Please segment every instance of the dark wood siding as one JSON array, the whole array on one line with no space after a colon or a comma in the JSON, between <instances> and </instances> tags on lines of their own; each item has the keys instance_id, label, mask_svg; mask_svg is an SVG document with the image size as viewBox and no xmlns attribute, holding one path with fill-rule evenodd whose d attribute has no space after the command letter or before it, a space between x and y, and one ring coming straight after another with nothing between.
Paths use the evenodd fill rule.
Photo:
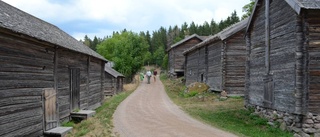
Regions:
<instances>
[{"instance_id":1,"label":"dark wood siding","mask_svg":"<svg viewBox=\"0 0 320 137\"><path fill-rule=\"evenodd\" d=\"M249 32L251 37L249 38L251 47L249 47L249 49L251 53L249 56L249 66L246 67L249 69L250 74L248 74L249 79L248 82L249 88L248 86L248 91L249 101L251 104L258 105L262 106L263 94L263 85L264 87L262 75L263 76L265 72L265 66L264 62L265 58L265 39L264 41L265 36L264 29L265 31L264 20L265 10L263 5L261 5L256 11L252 21L251 31Z\"/></svg>"},{"instance_id":2,"label":"dark wood siding","mask_svg":"<svg viewBox=\"0 0 320 137\"><path fill-rule=\"evenodd\" d=\"M104 94L107 95L112 95L116 94L116 78L110 74L106 72L105 72L104 87Z\"/></svg>"},{"instance_id":3,"label":"dark wood siding","mask_svg":"<svg viewBox=\"0 0 320 137\"><path fill-rule=\"evenodd\" d=\"M225 68L224 83L224 90L225 90L230 94L242 94L244 93L245 75L245 71L246 51L245 40L243 35L243 31L240 31L226 40L225 39L226 44L225 49L224 70Z\"/></svg>"},{"instance_id":4,"label":"dark wood siding","mask_svg":"<svg viewBox=\"0 0 320 137\"><path fill-rule=\"evenodd\" d=\"M198 75L197 71L198 73L198 63L199 51L197 50L191 52L186 55L187 61L186 71L184 75L185 75L186 81L186 85L188 85L194 82L197 82Z\"/></svg>"},{"instance_id":5,"label":"dark wood siding","mask_svg":"<svg viewBox=\"0 0 320 137\"><path fill-rule=\"evenodd\" d=\"M207 79L207 83L211 89L212 90L221 91L222 89L222 65L221 58L222 58L221 54L221 50L223 45L222 41L218 41L209 45L208 46L208 70Z\"/></svg>"},{"instance_id":6,"label":"dark wood siding","mask_svg":"<svg viewBox=\"0 0 320 137\"><path fill-rule=\"evenodd\" d=\"M184 57L183 52L187 49L188 49L193 46L203 41L195 37L179 45L178 45L170 50L169 53L169 71L172 73L180 72L184 72L185 60L185 55Z\"/></svg>"},{"instance_id":7,"label":"dark wood siding","mask_svg":"<svg viewBox=\"0 0 320 137\"><path fill-rule=\"evenodd\" d=\"M273 108L279 110L290 112L294 112L295 108L295 99L294 95L295 87L295 65L296 61L295 57L296 47L296 35L297 17L295 13L291 7L284 1L280 0L273 0L270 6L270 44L271 48L270 53L270 70L271 76L273 80L273 91L274 97ZM253 20L250 32L250 53L249 71L249 88L248 86L249 101L251 104L263 106L264 94L264 79L266 75L265 62L265 25L264 19L265 17L265 4L262 4L257 10Z\"/></svg>"},{"instance_id":8,"label":"dark wood siding","mask_svg":"<svg viewBox=\"0 0 320 137\"><path fill-rule=\"evenodd\" d=\"M174 67L175 71L183 71L184 69L185 58L183 54L183 50L184 51L189 48L195 45L200 42L202 42L197 38L193 38L186 42L181 45L180 45L175 48L174 49Z\"/></svg>"},{"instance_id":9,"label":"dark wood siding","mask_svg":"<svg viewBox=\"0 0 320 137\"><path fill-rule=\"evenodd\" d=\"M308 35L309 45L308 49L309 55L309 95L309 101L308 105L309 111L316 114L320 114L320 19L319 14L320 16L320 11L313 11L311 10L306 13L307 18L306 21L309 25L308 30Z\"/></svg>"},{"instance_id":10,"label":"dark wood siding","mask_svg":"<svg viewBox=\"0 0 320 137\"><path fill-rule=\"evenodd\" d=\"M70 103L71 99L70 74L70 68L76 68L80 69L80 109L84 109L88 107L87 100L87 86L86 86L88 78L87 71L87 61L88 56L83 56L83 54L78 53L65 49L58 49L57 52L58 59L57 74L57 83L58 95L59 113L60 119L68 117L71 111L71 107Z\"/></svg>"},{"instance_id":11,"label":"dark wood siding","mask_svg":"<svg viewBox=\"0 0 320 137\"><path fill-rule=\"evenodd\" d=\"M101 64L102 64L102 61L99 60L94 58L90 58L90 63L89 86L89 93L88 98L89 102L89 108L95 108L101 105L102 98L101 97L103 96L103 92L101 84L102 82L103 84L102 77L100 76L104 75L104 70Z\"/></svg>"},{"instance_id":12,"label":"dark wood siding","mask_svg":"<svg viewBox=\"0 0 320 137\"><path fill-rule=\"evenodd\" d=\"M207 60L206 56L207 58L206 54L207 50L206 46L204 46L199 49L198 65L197 63L198 69L198 76L197 81L200 82L206 82L206 76Z\"/></svg>"},{"instance_id":13,"label":"dark wood siding","mask_svg":"<svg viewBox=\"0 0 320 137\"><path fill-rule=\"evenodd\" d=\"M39 44L32 41L20 39L14 36L3 33L0 33L0 65L1 63L0 72L0 136L26 136L30 135L34 136L38 136L42 135L43 129L43 119L42 96L42 88L54 88L53 68L54 48L46 46L39 46Z\"/></svg>"}]
</instances>

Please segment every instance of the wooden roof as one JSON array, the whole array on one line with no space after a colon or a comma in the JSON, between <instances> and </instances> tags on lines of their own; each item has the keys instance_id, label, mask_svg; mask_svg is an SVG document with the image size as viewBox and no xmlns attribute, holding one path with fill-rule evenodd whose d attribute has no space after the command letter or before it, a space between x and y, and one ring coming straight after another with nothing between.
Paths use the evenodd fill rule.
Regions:
<instances>
[{"instance_id":1,"label":"wooden roof","mask_svg":"<svg viewBox=\"0 0 320 137\"><path fill-rule=\"evenodd\" d=\"M108 66L105 66L105 71L113 76L117 78L118 77L124 77L124 75L123 75L112 68Z\"/></svg>"},{"instance_id":2,"label":"wooden roof","mask_svg":"<svg viewBox=\"0 0 320 137\"><path fill-rule=\"evenodd\" d=\"M0 28L4 28L4 29L13 31L15 33L26 35L35 39L53 44L57 46L69 49L78 52L92 56L107 62L107 60L103 57L85 45L68 34L57 27L51 24L31 15L12 6L0 0Z\"/></svg>"},{"instance_id":3,"label":"wooden roof","mask_svg":"<svg viewBox=\"0 0 320 137\"><path fill-rule=\"evenodd\" d=\"M182 40L170 46L170 48L166 51L169 51L174 48L184 43L193 38L197 38L201 40L202 41L206 39L208 37L206 36L200 36L196 34L192 34L194 35L189 36Z\"/></svg>"},{"instance_id":4,"label":"wooden roof","mask_svg":"<svg viewBox=\"0 0 320 137\"><path fill-rule=\"evenodd\" d=\"M214 35L210 37L198 44L184 51L183 54L186 55L186 54L195 50L199 48L214 42L218 40L222 40L222 41L229 38L231 36L244 29L246 29L245 28L247 24L249 19L247 18L243 20L237 23L236 23L229 27Z\"/></svg>"},{"instance_id":5,"label":"wooden roof","mask_svg":"<svg viewBox=\"0 0 320 137\"><path fill-rule=\"evenodd\" d=\"M320 8L320 1L318 0L283 0L286 1L291 8L293 8L294 11L299 15L301 14L301 10L304 9L309 10L313 9L314 10L319 10ZM252 14L251 15L249 18L249 21L247 25L246 34L249 31L253 16L255 15L257 7L259 6L262 1L263 0L256 0L255 3Z\"/></svg>"}]
</instances>

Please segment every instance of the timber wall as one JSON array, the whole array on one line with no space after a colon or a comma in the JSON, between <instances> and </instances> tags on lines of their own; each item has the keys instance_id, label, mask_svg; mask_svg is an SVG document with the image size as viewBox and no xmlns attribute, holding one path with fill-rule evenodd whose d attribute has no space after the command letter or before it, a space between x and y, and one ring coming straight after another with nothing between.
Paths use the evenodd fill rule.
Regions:
<instances>
[{"instance_id":1,"label":"timber wall","mask_svg":"<svg viewBox=\"0 0 320 137\"><path fill-rule=\"evenodd\" d=\"M54 79L53 70L54 66L53 62L54 56L54 48L47 46L39 46L39 44L32 41L22 39L18 39L14 36L3 33L0 33L0 65L1 63L0 72L0 136L40 136L43 132L43 113L44 113L42 105L42 88L54 88Z\"/></svg>"},{"instance_id":2,"label":"timber wall","mask_svg":"<svg viewBox=\"0 0 320 137\"><path fill-rule=\"evenodd\" d=\"M296 15L292 8L284 1L280 0L274 0L270 6L270 44L271 48L270 53L270 71L272 75L274 87L273 92L274 96L273 105L273 109L289 112L295 112L295 99L294 95L295 87L295 65L296 61L295 57L296 35L296 31L295 27L299 25L297 22ZM250 44L246 44L249 46L249 62L247 67L249 68L247 78L248 93L249 103L255 105L263 106L264 96L264 82L263 80L266 74L265 63L265 20L264 22L265 14L265 4L262 4L257 10L253 20L249 36Z\"/></svg>"},{"instance_id":3,"label":"timber wall","mask_svg":"<svg viewBox=\"0 0 320 137\"><path fill-rule=\"evenodd\" d=\"M195 50L191 52L186 55L186 68L185 73L186 85L188 85L194 82L197 82L198 74L197 75L198 67L198 63L199 51L197 50Z\"/></svg>"},{"instance_id":4,"label":"timber wall","mask_svg":"<svg viewBox=\"0 0 320 137\"><path fill-rule=\"evenodd\" d=\"M240 31L232 36L226 40L225 39L226 44L224 47L224 57L223 62L224 68L223 66L224 78L224 90L229 94L244 94L245 86L245 71L246 51L246 45L243 31Z\"/></svg>"},{"instance_id":5,"label":"timber wall","mask_svg":"<svg viewBox=\"0 0 320 137\"><path fill-rule=\"evenodd\" d=\"M308 82L309 95L308 98L308 111L316 114L320 114L320 62L320 17L319 19L320 11L316 11L308 10L306 13L306 21L308 26L306 39L309 40L307 49L309 54L309 58L308 66L309 74L307 82Z\"/></svg>"},{"instance_id":6,"label":"timber wall","mask_svg":"<svg viewBox=\"0 0 320 137\"><path fill-rule=\"evenodd\" d=\"M222 65L221 58L222 58L221 54L221 50L223 45L222 41L218 41L214 43L212 43L207 47L208 49L208 67L207 80L207 84L211 89L212 90L218 91L222 91Z\"/></svg>"}]
</instances>

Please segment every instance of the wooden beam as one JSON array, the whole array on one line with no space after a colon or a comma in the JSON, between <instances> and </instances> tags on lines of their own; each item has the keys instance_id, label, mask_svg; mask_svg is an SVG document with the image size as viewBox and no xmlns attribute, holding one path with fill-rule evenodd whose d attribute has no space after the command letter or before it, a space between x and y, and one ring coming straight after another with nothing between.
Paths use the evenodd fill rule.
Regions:
<instances>
[{"instance_id":1,"label":"wooden beam","mask_svg":"<svg viewBox=\"0 0 320 137\"><path fill-rule=\"evenodd\" d=\"M265 61L266 71L266 75L269 75L270 73L270 25L269 16L270 4L270 0L265 0L265 43L266 47L265 56Z\"/></svg>"}]
</instances>

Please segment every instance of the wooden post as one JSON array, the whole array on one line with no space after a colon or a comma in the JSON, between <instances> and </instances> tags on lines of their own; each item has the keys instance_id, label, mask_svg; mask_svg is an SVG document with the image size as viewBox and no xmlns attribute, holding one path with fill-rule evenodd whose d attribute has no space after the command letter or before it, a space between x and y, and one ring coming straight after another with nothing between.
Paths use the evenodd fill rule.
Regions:
<instances>
[{"instance_id":1,"label":"wooden post","mask_svg":"<svg viewBox=\"0 0 320 137\"><path fill-rule=\"evenodd\" d=\"M54 73L53 71L54 77L54 88L57 93L58 91L58 70L57 72L58 66L58 46L55 46L54 49ZM56 96L56 101L57 99L56 104L56 110L57 108L56 115L56 119L59 119L60 118L59 113L59 109L58 96ZM60 126L60 122L57 122L57 126Z\"/></svg>"},{"instance_id":2,"label":"wooden post","mask_svg":"<svg viewBox=\"0 0 320 137\"><path fill-rule=\"evenodd\" d=\"M226 73L226 47L227 43L226 41L222 41L221 54L221 73L222 77L220 78L222 78L221 85L221 89L222 91L225 90Z\"/></svg>"},{"instance_id":3,"label":"wooden post","mask_svg":"<svg viewBox=\"0 0 320 137\"><path fill-rule=\"evenodd\" d=\"M269 17L270 1L271 0L265 0L265 43L266 47L265 54L265 61L266 71L266 75L269 75L270 73L270 30Z\"/></svg>"},{"instance_id":4,"label":"wooden post","mask_svg":"<svg viewBox=\"0 0 320 137\"><path fill-rule=\"evenodd\" d=\"M89 106L89 99L90 87L89 89L90 85L90 57L88 54L87 63L87 83L86 81L87 87L86 97L85 101L87 106L86 107L87 110Z\"/></svg>"},{"instance_id":5,"label":"wooden post","mask_svg":"<svg viewBox=\"0 0 320 137\"><path fill-rule=\"evenodd\" d=\"M269 19L270 5L270 0L265 0L265 44L266 48L265 53L265 60L266 74L263 80L264 82L264 100L263 102L265 107L272 108L273 108L274 102L273 104L274 98L274 84L272 75L270 72L270 34L270 23Z\"/></svg>"}]
</instances>

